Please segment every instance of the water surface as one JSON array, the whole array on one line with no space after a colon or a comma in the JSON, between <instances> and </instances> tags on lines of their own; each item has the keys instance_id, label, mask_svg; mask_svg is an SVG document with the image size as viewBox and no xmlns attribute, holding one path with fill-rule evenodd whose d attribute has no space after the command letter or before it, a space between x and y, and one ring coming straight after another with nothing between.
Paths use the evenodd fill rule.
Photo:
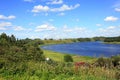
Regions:
<instances>
[{"instance_id":1,"label":"water surface","mask_svg":"<svg viewBox=\"0 0 120 80\"><path fill-rule=\"evenodd\" d=\"M104 56L109 57L115 55L120 54L120 44L105 44L101 42L79 42L77 43L62 44L58 44L54 45L42 46L43 49L50 50L63 53L78 54L76 55L88 56L97 57Z\"/></svg>"}]
</instances>

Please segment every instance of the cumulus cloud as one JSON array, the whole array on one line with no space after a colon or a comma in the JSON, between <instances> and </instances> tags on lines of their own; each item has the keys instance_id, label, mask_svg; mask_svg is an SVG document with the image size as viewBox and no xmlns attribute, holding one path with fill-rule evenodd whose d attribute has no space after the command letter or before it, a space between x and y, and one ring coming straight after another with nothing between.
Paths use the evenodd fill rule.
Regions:
<instances>
[{"instance_id":1,"label":"cumulus cloud","mask_svg":"<svg viewBox=\"0 0 120 80\"><path fill-rule=\"evenodd\" d=\"M111 30L112 30L116 28L115 26L110 26L106 29Z\"/></svg>"},{"instance_id":2,"label":"cumulus cloud","mask_svg":"<svg viewBox=\"0 0 120 80\"><path fill-rule=\"evenodd\" d=\"M64 4L63 6L62 4L62 6L58 8L54 8L50 9L50 11L57 12L70 10L74 9L80 6L80 4L77 4L73 6L69 6Z\"/></svg>"},{"instance_id":3,"label":"cumulus cloud","mask_svg":"<svg viewBox=\"0 0 120 80\"><path fill-rule=\"evenodd\" d=\"M51 0L51 2L47 2L47 4L62 4L63 2L63 0Z\"/></svg>"},{"instance_id":4,"label":"cumulus cloud","mask_svg":"<svg viewBox=\"0 0 120 80\"><path fill-rule=\"evenodd\" d=\"M54 20L55 19L50 19L47 21L53 22Z\"/></svg>"},{"instance_id":5,"label":"cumulus cloud","mask_svg":"<svg viewBox=\"0 0 120 80\"><path fill-rule=\"evenodd\" d=\"M96 24L96 26L101 27L99 26L103 26L100 24Z\"/></svg>"},{"instance_id":6,"label":"cumulus cloud","mask_svg":"<svg viewBox=\"0 0 120 80\"><path fill-rule=\"evenodd\" d=\"M66 14L62 12L57 15L61 16L64 16Z\"/></svg>"},{"instance_id":7,"label":"cumulus cloud","mask_svg":"<svg viewBox=\"0 0 120 80\"><path fill-rule=\"evenodd\" d=\"M0 30L7 30L6 26L7 27L12 26L12 23L10 22L1 22L0 25Z\"/></svg>"},{"instance_id":8,"label":"cumulus cloud","mask_svg":"<svg viewBox=\"0 0 120 80\"><path fill-rule=\"evenodd\" d=\"M34 2L34 0L23 0L26 2Z\"/></svg>"},{"instance_id":9,"label":"cumulus cloud","mask_svg":"<svg viewBox=\"0 0 120 80\"><path fill-rule=\"evenodd\" d=\"M53 26L48 24L42 24L44 25L37 26L35 31L37 32L44 31L53 31L57 29Z\"/></svg>"},{"instance_id":10,"label":"cumulus cloud","mask_svg":"<svg viewBox=\"0 0 120 80\"><path fill-rule=\"evenodd\" d=\"M102 36L119 36L120 32L120 30L119 26L109 26L105 28L99 28L96 32L97 35Z\"/></svg>"},{"instance_id":11,"label":"cumulus cloud","mask_svg":"<svg viewBox=\"0 0 120 80\"><path fill-rule=\"evenodd\" d=\"M33 35L32 38L36 38L39 37L43 39L46 38L62 39L65 38L75 38L84 37L88 37L103 36L119 36L120 32L120 26L113 26L103 27L99 27L95 30L89 29L85 27L77 27L73 26L71 27L67 25L62 26L64 27L59 27L57 28L49 24L43 24L41 25L36 27L35 30L36 34Z\"/></svg>"},{"instance_id":12,"label":"cumulus cloud","mask_svg":"<svg viewBox=\"0 0 120 80\"><path fill-rule=\"evenodd\" d=\"M15 27L14 28L15 31L21 31L26 29L21 26L17 26Z\"/></svg>"},{"instance_id":13,"label":"cumulus cloud","mask_svg":"<svg viewBox=\"0 0 120 80\"><path fill-rule=\"evenodd\" d=\"M17 17L13 15L8 16L0 15L0 19L4 20L8 20L15 19Z\"/></svg>"},{"instance_id":14,"label":"cumulus cloud","mask_svg":"<svg viewBox=\"0 0 120 80\"><path fill-rule=\"evenodd\" d=\"M105 18L104 21L117 21L119 18L113 16L109 16Z\"/></svg>"},{"instance_id":15,"label":"cumulus cloud","mask_svg":"<svg viewBox=\"0 0 120 80\"><path fill-rule=\"evenodd\" d=\"M87 30L83 27L78 27L68 28L67 25L64 25L63 30L63 32L67 32L76 33L80 33L85 31Z\"/></svg>"},{"instance_id":16,"label":"cumulus cloud","mask_svg":"<svg viewBox=\"0 0 120 80\"><path fill-rule=\"evenodd\" d=\"M115 1L115 4L113 6L113 8L116 8L114 10L118 12L120 12L120 0Z\"/></svg>"},{"instance_id":17,"label":"cumulus cloud","mask_svg":"<svg viewBox=\"0 0 120 80\"><path fill-rule=\"evenodd\" d=\"M33 10L31 11L36 13L39 12L45 12L49 11L49 7L48 6L36 5L38 6L34 6Z\"/></svg>"},{"instance_id":18,"label":"cumulus cloud","mask_svg":"<svg viewBox=\"0 0 120 80\"><path fill-rule=\"evenodd\" d=\"M115 11L120 12L120 8L115 8Z\"/></svg>"},{"instance_id":19,"label":"cumulus cloud","mask_svg":"<svg viewBox=\"0 0 120 80\"><path fill-rule=\"evenodd\" d=\"M61 7L55 8L51 8L47 6L38 5L33 7L32 12L36 13L41 12L49 12L47 11L52 12L59 12L63 11L72 10L80 6L80 4L77 4L73 6L69 6L65 4L64 3Z\"/></svg>"}]
</instances>

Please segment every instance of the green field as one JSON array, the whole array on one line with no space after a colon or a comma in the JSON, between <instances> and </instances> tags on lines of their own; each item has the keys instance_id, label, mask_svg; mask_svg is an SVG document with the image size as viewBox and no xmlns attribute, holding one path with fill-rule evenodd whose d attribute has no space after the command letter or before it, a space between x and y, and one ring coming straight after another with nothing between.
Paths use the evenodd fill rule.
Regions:
<instances>
[{"instance_id":1,"label":"green field","mask_svg":"<svg viewBox=\"0 0 120 80\"><path fill-rule=\"evenodd\" d=\"M43 50L45 56L50 58L56 61L63 62L64 62L64 58L63 60L65 54L63 53L56 52L48 50ZM74 62L81 62L79 61L88 62L94 62L97 58L90 57L86 56L82 56L76 55L71 54L72 57Z\"/></svg>"}]
</instances>

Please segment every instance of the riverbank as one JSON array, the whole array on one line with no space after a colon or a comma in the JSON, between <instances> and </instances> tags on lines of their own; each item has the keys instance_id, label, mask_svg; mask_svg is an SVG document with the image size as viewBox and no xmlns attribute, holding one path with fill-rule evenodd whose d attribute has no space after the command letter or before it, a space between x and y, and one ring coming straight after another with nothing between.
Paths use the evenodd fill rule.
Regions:
<instances>
[{"instance_id":1,"label":"riverbank","mask_svg":"<svg viewBox=\"0 0 120 80\"><path fill-rule=\"evenodd\" d=\"M45 56L50 58L55 61L62 62L64 62L64 55L66 54L62 53L56 52L48 50L43 50ZM72 56L74 62L80 62L80 61L92 63L93 62L96 60L97 60L97 58L86 56L82 56L70 54L68 54Z\"/></svg>"},{"instance_id":2,"label":"riverbank","mask_svg":"<svg viewBox=\"0 0 120 80\"><path fill-rule=\"evenodd\" d=\"M103 43L110 44L120 44L120 42L105 42Z\"/></svg>"}]
</instances>

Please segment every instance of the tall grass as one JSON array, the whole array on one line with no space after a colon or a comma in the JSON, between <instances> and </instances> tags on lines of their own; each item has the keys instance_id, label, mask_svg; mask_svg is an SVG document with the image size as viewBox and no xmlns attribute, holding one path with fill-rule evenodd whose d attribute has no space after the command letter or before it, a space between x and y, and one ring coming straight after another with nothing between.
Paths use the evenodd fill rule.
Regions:
<instances>
[{"instance_id":1,"label":"tall grass","mask_svg":"<svg viewBox=\"0 0 120 80\"><path fill-rule=\"evenodd\" d=\"M0 73L1 73L0 80L118 80L115 78L116 70L110 69L106 69L99 67L90 67L92 68L84 67L78 67L80 68L76 71L73 63L65 63L61 62L57 63L52 63L55 65L49 64L46 62L37 62L31 61L24 64L28 66L26 70L22 73L19 72L17 73L10 72L9 70L5 70L2 72L1 70ZM22 64L20 64L22 65L24 65Z\"/></svg>"}]
</instances>

